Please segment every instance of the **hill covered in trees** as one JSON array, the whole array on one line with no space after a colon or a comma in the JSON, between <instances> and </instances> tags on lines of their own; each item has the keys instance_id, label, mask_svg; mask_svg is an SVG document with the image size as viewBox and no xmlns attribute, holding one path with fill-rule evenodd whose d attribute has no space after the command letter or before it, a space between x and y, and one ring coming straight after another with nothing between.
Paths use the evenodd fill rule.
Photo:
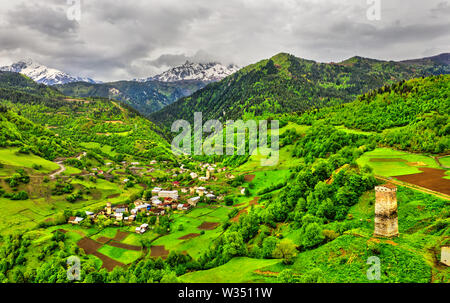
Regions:
<instances>
[{"instance_id":1,"label":"hill covered in trees","mask_svg":"<svg viewBox=\"0 0 450 303\"><path fill-rule=\"evenodd\" d=\"M96 98L76 99L64 96L59 91L41 84L38 84L26 77L15 73L0 73L0 91L2 127L1 142L2 146L20 146L50 160L58 157L65 156L69 153L67 149L70 145L80 152L79 143L86 142L95 142L113 146L118 155L118 160L126 154L137 156L171 159L170 147L166 140L161 137L163 130L142 116L138 111L127 105L115 100ZM71 152L76 151L71 147Z\"/></svg>"},{"instance_id":2,"label":"hill covered in trees","mask_svg":"<svg viewBox=\"0 0 450 303\"><path fill-rule=\"evenodd\" d=\"M194 112L202 112L205 119L234 119L283 113L303 112L309 109L344 103L352 101L359 95L380 87L398 82L402 80L443 73L448 73L448 62L444 60L425 60L398 62L376 60L358 57L354 57L340 63L318 63L313 61L301 59L285 53L281 53L271 58L246 67L217 83L213 83L191 95L182 99L151 115L149 119L168 126L177 119L184 119L191 120Z\"/></svg>"},{"instance_id":3,"label":"hill covered in trees","mask_svg":"<svg viewBox=\"0 0 450 303\"><path fill-rule=\"evenodd\" d=\"M376 90L371 91L358 97L356 101L348 104L313 110L299 117L296 121L305 124L311 124L318 120L322 120L328 124L337 125L343 125L348 128L372 132L377 132L381 135L380 143L406 150L417 152L441 153L448 152L450 144L450 84L450 75L441 75L431 77L414 79L384 86Z\"/></svg>"}]
</instances>

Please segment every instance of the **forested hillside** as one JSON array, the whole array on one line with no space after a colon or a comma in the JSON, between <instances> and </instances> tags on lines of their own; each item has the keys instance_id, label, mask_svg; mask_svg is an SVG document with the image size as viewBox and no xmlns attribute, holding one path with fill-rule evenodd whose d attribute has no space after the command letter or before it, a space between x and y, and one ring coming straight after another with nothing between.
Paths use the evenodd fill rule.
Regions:
<instances>
[{"instance_id":1,"label":"forested hillside","mask_svg":"<svg viewBox=\"0 0 450 303\"><path fill-rule=\"evenodd\" d=\"M381 143L402 149L418 152L442 153L450 151L450 75L441 75L424 78L414 79L385 86L362 95L354 102L338 106L313 110L303 115L297 120L299 123L310 124L318 120L324 120L327 124L342 125L348 128L357 129L364 131L377 132L382 136Z\"/></svg>"},{"instance_id":2,"label":"forested hillside","mask_svg":"<svg viewBox=\"0 0 450 303\"><path fill-rule=\"evenodd\" d=\"M384 61L355 57L339 63L322 63L301 59L285 53L281 53L271 58L246 67L218 83L214 83L188 97L182 99L151 115L152 120L167 126L177 119L192 119L194 112L202 112L205 119L228 119L249 118L253 116L266 116L272 114L298 112L302 112L312 108L353 101L358 95L383 86L387 84L393 84L401 80L430 75L442 72L448 72L448 63L439 61L402 62Z\"/></svg>"},{"instance_id":3,"label":"forested hillside","mask_svg":"<svg viewBox=\"0 0 450 303\"><path fill-rule=\"evenodd\" d=\"M2 79L0 86L0 98L2 105L2 117L4 128L2 126L2 146L20 146L46 158L51 160L56 157L67 156L68 141L79 150L79 142L95 142L114 146L120 160L125 154L147 157L172 158L168 143L160 135L165 133L150 121L142 117L140 113L129 106L113 100L97 98L75 99L65 96L52 88L38 84L22 75L13 73L1 73ZM49 147L45 147L46 143Z\"/></svg>"}]
</instances>

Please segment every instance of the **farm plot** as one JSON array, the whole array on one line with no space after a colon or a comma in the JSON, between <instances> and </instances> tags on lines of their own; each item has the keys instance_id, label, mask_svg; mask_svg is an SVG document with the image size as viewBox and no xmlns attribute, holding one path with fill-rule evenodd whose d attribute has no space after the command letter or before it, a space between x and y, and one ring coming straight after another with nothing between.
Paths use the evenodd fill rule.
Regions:
<instances>
[{"instance_id":1,"label":"farm plot","mask_svg":"<svg viewBox=\"0 0 450 303\"><path fill-rule=\"evenodd\" d=\"M161 245L157 246L151 246L150 249L150 256L153 257L157 258L160 257L164 259L169 255L169 251L165 249L165 247Z\"/></svg>"},{"instance_id":2,"label":"farm plot","mask_svg":"<svg viewBox=\"0 0 450 303\"><path fill-rule=\"evenodd\" d=\"M165 249L170 251L185 252L192 256L193 258L197 258L203 251L207 250L211 242L215 240L223 231L220 225L228 220L228 214L230 210L224 207L212 208L206 207L204 208L195 208L192 212L176 217L173 224L174 227L170 234L161 237L155 240L152 244L156 246L164 246ZM203 229L198 229L201 225Z\"/></svg>"},{"instance_id":3,"label":"farm plot","mask_svg":"<svg viewBox=\"0 0 450 303\"><path fill-rule=\"evenodd\" d=\"M413 174L408 175L394 176L394 177L399 180L426 188L434 191L450 195L450 180L444 178L446 175L446 171L441 169L427 168L418 168L423 173Z\"/></svg>"},{"instance_id":4,"label":"farm plot","mask_svg":"<svg viewBox=\"0 0 450 303\"><path fill-rule=\"evenodd\" d=\"M440 168L433 158L418 154L413 154L395 150L388 148L378 148L364 154L356 161L361 166L367 165L371 167L376 175L390 177L422 173L419 169L421 167L436 168Z\"/></svg>"},{"instance_id":5,"label":"farm plot","mask_svg":"<svg viewBox=\"0 0 450 303\"><path fill-rule=\"evenodd\" d=\"M123 266L134 262L142 256L142 247L123 243L122 243L114 239L124 240L128 236L128 232L123 232L116 228L106 228L95 235L95 240L85 237L78 241L77 245L85 250L86 254L93 255L99 258L103 263L102 267L103 267L110 271L117 266Z\"/></svg>"},{"instance_id":6,"label":"farm plot","mask_svg":"<svg viewBox=\"0 0 450 303\"><path fill-rule=\"evenodd\" d=\"M116 241L116 246L111 245L111 241L109 244L103 245L100 249L99 247L98 252L111 258L121 263L125 264L129 264L135 261L141 257L142 253L140 249L138 250L133 249L133 250L128 249L120 247L117 247L117 243Z\"/></svg>"}]
</instances>

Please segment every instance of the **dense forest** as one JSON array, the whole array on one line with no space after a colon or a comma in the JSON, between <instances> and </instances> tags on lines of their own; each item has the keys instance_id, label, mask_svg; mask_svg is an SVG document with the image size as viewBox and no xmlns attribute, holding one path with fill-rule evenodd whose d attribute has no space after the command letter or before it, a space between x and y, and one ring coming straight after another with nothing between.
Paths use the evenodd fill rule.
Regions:
<instances>
[{"instance_id":1,"label":"dense forest","mask_svg":"<svg viewBox=\"0 0 450 303\"><path fill-rule=\"evenodd\" d=\"M348 128L379 133L381 143L402 149L418 152L442 153L448 152L450 144L450 105L448 101L450 97L450 75L441 75L424 78L414 79L384 86L378 89L359 96L357 100L349 104L313 110L295 119L298 123L310 124L318 120L334 125L343 125Z\"/></svg>"}]
</instances>

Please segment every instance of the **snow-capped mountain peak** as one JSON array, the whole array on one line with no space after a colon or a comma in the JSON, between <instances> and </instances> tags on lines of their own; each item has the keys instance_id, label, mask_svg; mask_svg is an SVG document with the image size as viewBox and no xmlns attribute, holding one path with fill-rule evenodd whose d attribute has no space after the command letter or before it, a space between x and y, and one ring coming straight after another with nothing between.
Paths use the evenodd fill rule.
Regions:
<instances>
[{"instance_id":1,"label":"snow-capped mountain peak","mask_svg":"<svg viewBox=\"0 0 450 303\"><path fill-rule=\"evenodd\" d=\"M172 82L186 80L197 80L201 81L210 82L219 81L228 76L239 70L239 68L235 65L231 65L225 66L221 64L216 62L208 63L196 63L188 61L182 65L173 68L163 73L147 79L144 81L149 81L153 80L165 82Z\"/></svg>"},{"instance_id":2,"label":"snow-capped mountain peak","mask_svg":"<svg viewBox=\"0 0 450 303\"><path fill-rule=\"evenodd\" d=\"M74 77L59 70L47 67L34 61L30 59L24 59L26 60L21 60L9 66L0 67L0 71L6 71L20 73L29 77L38 83L42 83L47 85L66 84L66 83L84 81L82 82L96 83L95 81L89 78Z\"/></svg>"}]
</instances>

